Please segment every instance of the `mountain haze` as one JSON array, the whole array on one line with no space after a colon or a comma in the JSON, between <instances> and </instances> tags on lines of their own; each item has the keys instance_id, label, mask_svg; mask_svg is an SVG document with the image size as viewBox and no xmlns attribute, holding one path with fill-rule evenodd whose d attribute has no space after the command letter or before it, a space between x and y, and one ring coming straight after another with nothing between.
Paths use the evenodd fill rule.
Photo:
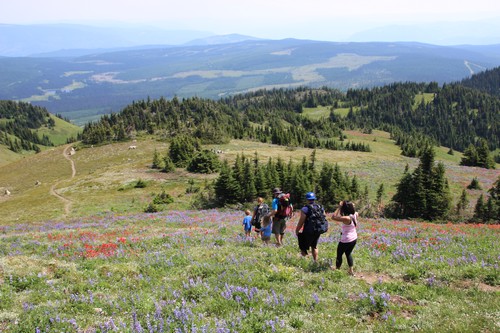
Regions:
<instances>
[{"instance_id":1,"label":"mountain haze","mask_svg":"<svg viewBox=\"0 0 500 333\"><path fill-rule=\"evenodd\" d=\"M172 46L99 53L83 56L63 58L48 58L12 57L0 58L0 99L20 100L46 107L51 113L59 113L81 124L102 114L118 111L133 100L175 96L216 98L266 88L288 88L302 86L318 87L325 86L342 90L355 88L379 86L394 82L434 82L442 83L458 81L477 73L500 65L500 45L485 46L450 47L416 43L341 43L291 39L279 40L248 40L232 43L208 45Z\"/></svg>"},{"instance_id":2,"label":"mountain haze","mask_svg":"<svg viewBox=\"0 0 500 333\"><path fill-rule=\"evenodd\" d=\"M105 49L110 50L120 48L136 47L142 45L153 45L157 44L168 45L176 45L185 43L195 39L213 36L213 33L200 31L186 30L168 30L155 27L140 25L114 26L93 26L74 24L50 24L26 25L0 24L0 56L22 57L54 52L56 51L77 49L84 50Z\"/></svg>"}]
</instances>

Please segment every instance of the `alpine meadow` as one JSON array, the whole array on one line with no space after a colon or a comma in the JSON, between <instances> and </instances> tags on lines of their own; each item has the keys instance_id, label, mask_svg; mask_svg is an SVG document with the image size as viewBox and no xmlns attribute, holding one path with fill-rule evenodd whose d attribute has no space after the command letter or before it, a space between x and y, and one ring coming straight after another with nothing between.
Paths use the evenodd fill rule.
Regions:
<instances>
[{"instance_id":1,"label":"alpine meadow","mask_svg":"<svg viewBox=\"0 0 500 333\"><path fill-rule=\"evenodd\" d=\"M240 49L238 55L249 67L239 93L218 94L239 71L225 72L215 86L201 78L215 74L206 72L183 78L190 86L175 87L187 95L133 97L117 112L96 111L96 102L115 87L95 85L85 90L82 82L64 92L43 88L47 98L42 103L15 97L0 100L0 332L464 332L500 332L500 66L458 80L379 82L340 88L330 85L273 85L286 73L272 71L252 89L255 62ZM242 225L246 209L253 213L259 197L271 207L274 188L289 194L295 212L286 223L282 246L275 246L274 234L268 244L253 229L248 237ZM311 191L325 209L330 228L318 238L318 260L301 255L296 228ZM354 202L358 214L353 276L348 272L348 262L334 270L342 225L332 217L342 201ZM51 67L62 61L71 78L92 74L75 71L76 63L61 59L39 58L35 63ZM50 113L50 103L72 104L72 90L80 90L78 111ZM327 70L302 64L302 74L344 75L332 66ZM375 66L362 77L387 73L370 63L394 60L381 55L360 66ZM120 80L139 82L139 70L130 69ZM66 81L67 77L54 71L45 80ZM4 79L1 83L19 95L21 89ZM127 96L125 83L119 82L120 103ZM36 82L23 81L24 89L36 91ZM196 89L217 94L217 99L196 94ZM124 54L119 52L105 55L117 60ZM150 63L152 74L161 66ZM106 81L119 76L110 72ZM186 63L186 72L195 70ZM151 79L149 86L161 84ZM72 123L78 117L81 127Z\"/></svg>"}]
</instances>

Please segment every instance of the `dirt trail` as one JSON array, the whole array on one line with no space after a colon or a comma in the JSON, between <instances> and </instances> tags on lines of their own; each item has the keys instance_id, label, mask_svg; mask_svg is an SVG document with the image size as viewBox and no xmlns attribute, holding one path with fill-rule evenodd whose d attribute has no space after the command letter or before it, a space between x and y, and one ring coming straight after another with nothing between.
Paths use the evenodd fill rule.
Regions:
<instances>
[{"instance_id":1,"label":"dirt trail","mask_svg":"<svg viewBox=\"0 0 500 333\"><path fill-rule=\"evenodd\" d=\"M69 214L71 209L72 201L57 193L56 188L63 180L60 180L51 186L49 193L54 196L60 199L64 204L64 216L62 217L67 217ZM62 154L63 154L64 158L68 160L70 162L72 171L71 177L70 179L74 178L76 174L76 169L74 161L72 160L70 156L72 156L68 153L69 149L73 146L67 145Z\"/></svg>"}]
</instances>

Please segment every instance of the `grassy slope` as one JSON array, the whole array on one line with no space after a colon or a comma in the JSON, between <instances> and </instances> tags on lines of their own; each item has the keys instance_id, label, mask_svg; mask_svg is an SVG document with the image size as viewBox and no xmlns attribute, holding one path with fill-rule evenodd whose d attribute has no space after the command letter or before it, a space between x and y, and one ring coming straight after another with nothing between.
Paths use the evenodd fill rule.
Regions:
<instances>
[{"instance_id":1,"label":"grassy slope","mask_svg":"<svg viewBox=\"0 0 500 333\"><path fill-rule=\"evenodd\" d=\"M64 224L49 220L42 225L22 224L0 228L0 331L5 332L59 332L174 332L214 331L233 332L423 332L497 332L499 284L498 266L499 226L441 225L414 222L361 219L359 227L359 237L354 253L356 277L347 276L345 262L340 271L330 270L339 238L339 226L332 223L331 231L321 236L319 247L319 264L313 264L310 258L300 258L293 232L297 216L290 220L282 248L263 246L261 240L246 240L242 235L242 211L169 211L159 214L111 214L68 220ZM112 330L114 324L120 329Z\"/></svg>"},{"instance_id":2,"label":"grassy slope","mask_svg":"<svg viewBox=\"0 0 500 333\"><path fill-rule=\"evenodd\" d=\"M76 138L77 134L83 130L81 128L73 124L67 122L51 114L51 118L55 120L55 127L52 129L45 127L40 128L37 132L41 138L42 135L47 135L52 142L56 145L66 144L66 138L72 137Z\"/></svg>"},{"instance_id":3,"label":"grassy slope","mask_svg":"<svg viewBox=\"0 0 500 333\"><path fill-rule=\"evenodd\" d=\"M140 212L152 200L152 196L164 190L174 197L175 201L170 207L174 209L184 209L190 207L191 196L186 194L189 179L194 179L196 186L215 179L217 175L206 175L190 174L181 169L169 174L161 173L150 169L154 149L166 155L168 144L147 138L142 138L136 144L138 149L128 150L129 143L121 143L79 150L72 158L76 167L76 176L71 179L71 165L62 154L64 147L57 147L0 167L0 194L7 188L13 194L9 197L0 195L0 208L3 213L0 217L0 224L10 224L20 221L26 223L63 217L64 206L62 201L49 194L50 188L54 185L58 193L72 201L70 216L83 216L106 212ZM411 159L400 155L399 148L393 144L387 133L375 131L370 135L352 131L346 133L348 140L363 141L370 144L372 153L318 150L316 154L319 168L323 162L338 163L343 171L357 175L363 189L367 184L371 198L375 197L377 188L383 183L386 191L385 202L390 199L407 163L412 170L418 163L418 159ZM447 155L447 148L438 148L436 159L445 163L449 181L456 201L463 188L468 185L473 177L477 177L484 191L469 191L470 211L479 195L489 189L500 174L500 171L458 166L461 154ZM275 158L280 157L286 162L290 159L299 162L303 157L310 158L312 149L300 149L290 150L284 147L254 142L234 140L227 144L213 147L225 151L219 157L233 162L236 155L242 153L251 158L257 151L261 162L266 162L269 157ZM147 181L149 185L144 189L137 189L132 186L139 179ZM35 181L41 181L41 185L35 186Z\"/></svg>"},{"instance_id":4,"label":"grassy slope","mask_svg":"<svg viewBox=\"0 0 500 333\"><path fill-rule=\"evenodd\" d=\"M51 129L46 127L42 127L36 131L40 137L46 134L49 138L56 146L64 144L67 142L67 138L74 137L75 139L82 130L79 126L69 123L51 114L51 118L55 120L55 127ZM7 146L0 144L0 166L5 165L14 161L25 158L28 156L35 154L32 152L25 152L17 154L8 149ZM52 147L40 147L43 149L52 149ZM14 141L15 137L11 135L8 136ZM6 119L0 119L0 121L4 121Z\"/></svg>"},{"instance_id":5,"label":"grassy slope","mask_svg":"<svg viewBox=\"0 0 500 333\"><path fill-rule=\"evenodd\" d=\"M498 228L494 226L456 225L438 225L412 222L362 219L359 242L354 253L357 278L347 276L345 267L340 271L329 271L338 241L338 231L335 225L321 239L319 265L297 257L297 246L292 232L298 216L291 221L284 248L262 247L260 241L247 241L241 237L241 211L173 211L189 207L190 196L185 193L188 179L195 179L196 185L214 179L217 175L196 175L180 170L168 175L149 169L154 150L166 153L169 144L141 137L135 144L138 149L128 150L129 142L78 150L71 158L75 162L76 176L71 178L71 164L63 155L64 147L53 148L0 167L0 332L34 332L37 327L48 332L75 332L92 331L113 322L126 332L134 332L139 320L144 331L150 321L158 327L170 317L172 327L183 327L183 321L199 329L207 324L208 331L233 323L238 331L287 332L330 332L351 331L386 332L418 330L428 332L494 331L499 327L495 317L498 304ZM389 197L407 162L413 168L419 160L402 157L387 133L375 131L370 135L346 131L349 140L366 140L374 152L368 153L318 150L316 156L320 165L325 162L338 163L344 171L358 175L362 186L368 183L372 198L379 184L383 182ZM270 157L298 161L311 155L311 149L291 150L274 145L234 140L228 144L213 147L225 151L220 157L232 161L239 152L251 158L257 150L262 163ZM500 172L458 166L460 155L446 155L447 149L439 148L436 157L445 163L448 177L454 189L467 185L475 175L485 189L489 188ZM162 188L176 200L168 211L160 214L138 214ZM49 194L51 186L72 202L69 216L64 218L64 202ZM140 178L150 184L144 189L136 189L132 186ZM5 187L13 193L10 197L1 195ZM477 197L480 191L473 191L470 197ZM254 294L251 299L246 295L250 289ZM372 304L369 296L373 296L376 304Z\"/></svg>"}]
</instances>

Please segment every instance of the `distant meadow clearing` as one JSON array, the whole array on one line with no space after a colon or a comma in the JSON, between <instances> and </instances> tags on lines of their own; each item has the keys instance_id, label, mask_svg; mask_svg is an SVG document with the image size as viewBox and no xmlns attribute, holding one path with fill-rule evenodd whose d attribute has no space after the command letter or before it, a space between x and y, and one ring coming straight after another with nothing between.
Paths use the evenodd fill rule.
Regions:
<instances>
[{"instance_id":1,"label":"distant meadow clearing","mask_svg":"<svg viewBox=\"0 0 500 333\"><path fill-rule=\"evenodd\" d=\"M332 222L329 232L320 237L319 263L314 264L311 258L300 258L294 231L297 215L289 223L284 247L264 246L260 239L245 239L241 224L243 216L241 211L190 210L121 215L109 213L64 221L52 220L38 223L0 226L0 332L347 332L409 332L500 332L500 286L499 272L500 250L500 226L494 225L416 223L411 221L360 219L358 243L354 251L356 277L348 276L345 259L341 271L330 270L339 238L339 226Z\"/></svg>"}]
</instances>

